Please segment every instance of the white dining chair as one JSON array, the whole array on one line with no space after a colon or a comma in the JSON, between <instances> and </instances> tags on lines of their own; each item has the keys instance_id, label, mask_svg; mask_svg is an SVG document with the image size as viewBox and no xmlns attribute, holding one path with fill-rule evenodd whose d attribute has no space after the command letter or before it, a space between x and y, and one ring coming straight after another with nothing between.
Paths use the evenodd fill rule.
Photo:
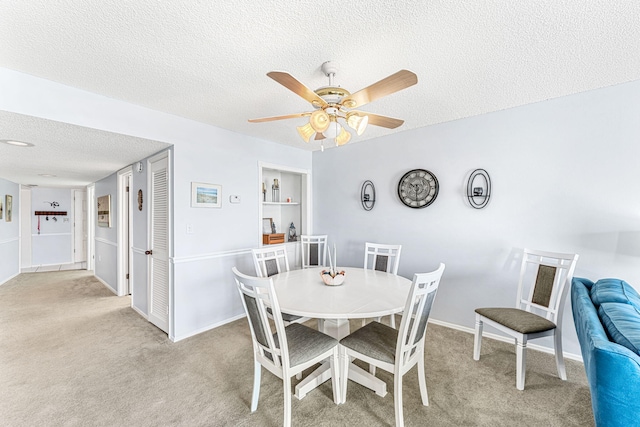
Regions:
<instances>
[{"instance_id":1,"label":"white dining chair","mask_svg":"<svg viewBox=\"0 0 640 427\"><path fill-rule=\"evenodd\" d=\"M392 274L397 275L399 264L402 246L400 245L381 244L366 242L365 245L364 264L364 268L387 272ZM390 315L390 323L393 328L396 328L395 315ZM363 327L366 323L366 319L363 319ZM382 319L378 318L375 320L379 321Z\"/></svg>"},{"instance_id":2,"label":"white dining chair","mask_svg":"<svg viewBox=\"0 0 640 427\"><path fill-rule=\"evenodd\" d=\"M302 268L306 268L322 266L326 266L327 251L328 249L327 245L328 235L301 235L301 248Z\"/></svg>"},{"instance_id":3,"label":"white dining chair","mask_svg":"<svg viewBox=\"0 0 640 427\"><path fill-rule=\"evenodd\" d=\"M248 320L253 344L254 366L254 379L251 406L251 412L256 412L259 399L262 366L283 381L284 391L284 426L289 427L291 423L291 378L300 374L306 369L318 363L329 360L332 377L333 400L337 405L340 401L339 380L338 341L327 335L301 324L294 323L285 327L280 310L272 279L247 276L233 267L233 274ZM267 307L272 308L273 322L268 321Z\"/></svg>"},{"instance_id":4,"label":"white dining chair","mask_svg":"<svg viewBox=\"0 0 640 427\"><path fill-rule=\"evenodd\" d=\"M259 248L252 248L252 254L257 277L267 277L284 272L290 271L287 251L285 245L279 245L275 246L266 246ZM302 323L311 319L309 318L286 313L282 313L282 317L286 324L293 323Z\"/></svg>"},{"instance_id":5,"label":"white dining chair","mask_svg":"<svg viewBox=\"0 0 640 427\"><path fill-rule=\"evenodd\" d=\"M578 258L578 254L568 254L524 249L520 272L515 308L500 307L476 308L476 319L473 357L476 361L480 359L481 344L483 327L485 323L516 339L516 386L518 390L524 390L525 380L526 348L528 340L548 336L554 336L555 356L558 374L562 380L566 380L566 374L562 348L562 323L565 301Z\"/></svg>"},{"instance_id":6,"label":"white dining chair","mask_svg":"<svg viewBox=\"0 0 640 427\"><path fill-rule=\"evenodd\" d=\"M340 403L346 403L349 364L351 358L359 359L363 361L393 374L394 378L394 402L396 427L404 426L402 396L402 379L404 374L417 364L420 393L423 406L428 406L428 397L425 374L424 346L427 323L445 267L441 262L437 270L429 273L414 274L412 285L405 305L404 314L399 329L395 329L379 322L372 322L357 330L340 341L341 381L340 387L341 397Z\"/></svg>"}]
</instances>

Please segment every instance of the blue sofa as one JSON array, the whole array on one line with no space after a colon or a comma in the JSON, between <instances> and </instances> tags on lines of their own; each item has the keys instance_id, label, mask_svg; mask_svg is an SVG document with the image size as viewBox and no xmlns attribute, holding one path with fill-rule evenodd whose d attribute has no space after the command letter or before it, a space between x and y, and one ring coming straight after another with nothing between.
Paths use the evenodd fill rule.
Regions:
<instances>
[{"instance_id":1,"label":"blue sofa","mask_svg":"<svg viewBox=\"0 0 640 427\"><path fill-rule=\"evenodd\" d=\"M595 282L582 278L573 278L571 292L572 310L586 373L590 387L592 404L595 422L598 427L619 427L640 426L640 297L637 291L627 283L618 279L602 279Z\"/></svg>"}]
</instances>

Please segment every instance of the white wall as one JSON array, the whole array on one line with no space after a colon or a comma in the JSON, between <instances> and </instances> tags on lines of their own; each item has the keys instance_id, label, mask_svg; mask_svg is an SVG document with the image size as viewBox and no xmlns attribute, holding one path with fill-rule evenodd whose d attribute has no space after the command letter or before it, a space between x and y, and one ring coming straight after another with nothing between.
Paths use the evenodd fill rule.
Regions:
<instances>
[{"instance_id":1,"label":"white wall","mask_svg":"<svg viewBox=\"0 0 640 427\"><path fill-rule=\"evenodd\" d=\"M34 187L31 191L31 212L24 212L24 220L30 220L31 242L31 266L64 264L73 262L73 234L72 230L73 218L73 191L66 188L56 188ZM50 211L67 212L65 216L50 216L35 216L34 211ZM60 205L56 207L50 206L54 201ZM38 233L38 223L41 227Z\"/></svg>"},{"instance_id":2,"label":"white wall","mask_svg":"<svg viewBox=\"0 0 640 427\"><path fill-rule=\"evenodd\" d=\"M10 181L0 178L0 201L3 207L2 217L0 219L0 286L20 273L20 269L19 231L20 229L20 194L19 185ZM12 195L12 221L7 223L7 216L6 195Z\"/></svg>"},{"instance_id":3,"label":"white wall","mask_svg":"<svg viewBox=\"0 0 640 427\"><path fill-rule=\"evenodd\" d=\"M340 262L347 266L361 266L365 241L403 245L399 274L411 278L413 273L431 271L442 261L447 265L432 318L468 328L473 328L475 307L498 305L512 306L515 302L518 257L523 247L580 254L576 275L590 278L615 277L625 279L640 290L640 194L635 188L640 179L640 81L406 132L313 154L315 232L329 235L331 244L337 243ZM404 172L416 168L424 168L434 173L440 182L440 193L434 204L422 210L403 207L397 196L397 183ZM464 194L468 174L476 168L486 168L492 180L493 192L488 206L480 211L466 205ZM368 179L375 183L377 200L374 209L368 213L362 209L359 199L361 184ZM565 310L565 352L580 354L570 310ZM539 344L551 346L550 342L540 340Z\"/></svg>"}]
</instances>

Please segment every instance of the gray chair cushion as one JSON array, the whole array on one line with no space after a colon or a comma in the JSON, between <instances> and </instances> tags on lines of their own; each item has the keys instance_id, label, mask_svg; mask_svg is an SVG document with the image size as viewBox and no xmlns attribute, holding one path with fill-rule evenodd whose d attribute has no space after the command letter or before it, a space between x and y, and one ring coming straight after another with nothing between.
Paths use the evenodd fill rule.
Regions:
<instances>
[{"instance_id":1,"label":"gray chair cushion","mask_svg":"<svg viewBox=\"0 0 640 427\"><path fill-rule=\"evenodd\" d=\"M501 307L499 308L479 308L474 311L485 317L520 333L526 334L547 331L555 328L557 326L554 323L538 315L516 308L507 308Z\"/></svg>"},{"instance_id":2,"label":"gray chair cushion","mask_svg":"<svg viewBox=\"0 0 640 427\"><path fill-rule=\"evenodd\" d=\"M285 329L289 351L290 361L290 366L296 366L312 359L318 355L334 347L338 344L337 340L321 332L301 324L294 324L287 325ZM274 335L276 346L280 347L276 332Z\"/></svg>"},{"instance_id":3,"label":"gray chair cushion","mask_svg":"<svg viewBox=\"0 0 640 427\"><path fill-rule=\"evenodd\" d=\"M281 313L283 321L288 322L292 322L302 318L302 316L294 315L282 312ZM271 315L273 315L272 309L269 307L267 307L267 312Z\"/></svg>"},{"instance_id":4,"label":"gray chair cushion","mask_svg":"<svg viewBox=\"0 0 640 427\"><path fill-rule=\"evenodd\" d=\"M367 356L392 364L394 363L398 336L398 330L378 322L371 322L341 340L340 344L344 346Z\"/></svg>"}]
</instances>

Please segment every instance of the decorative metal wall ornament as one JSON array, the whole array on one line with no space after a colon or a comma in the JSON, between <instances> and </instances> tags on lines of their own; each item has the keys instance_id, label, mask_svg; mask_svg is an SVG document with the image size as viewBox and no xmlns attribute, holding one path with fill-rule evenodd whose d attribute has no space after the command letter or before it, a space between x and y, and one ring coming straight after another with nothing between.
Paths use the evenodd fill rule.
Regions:
<instances>
[{"instance_id":1,"label":"decorative metal wall ornament","mask_svg":"<svg viewBox=\"0 0 640 427\"><path fill-rule=\"evenodd\" d=\"M475 169L470 175L467 184L466 193L470 206L476 209L482 209L488 204L491 194L491 181L489 175L485 169Z\"/></svg>"},{"instance_id":2,"label":"decorative metal wall ornament","mask_svg":"<svg viewBox=\"0 0 640 427\"><path fill-rule=\"evenodd\" d=\"M361 202L363 207L366 211L370 211L374 207L376 199L375 193L375 189L374 185L371 180L366 180L363 184L361 188Z\"/></svg>"},{"instance_id":3,"label":"decorative metal wall ornament","mask_svg":"<svg viewBox=\"0 0 640 427\"><path fill-rule=\"evenodd\" d=\"M143 207L143 192L140 188L137 194L138 207L139 211L142 211Z\"/></svg>"}]
</instances>

